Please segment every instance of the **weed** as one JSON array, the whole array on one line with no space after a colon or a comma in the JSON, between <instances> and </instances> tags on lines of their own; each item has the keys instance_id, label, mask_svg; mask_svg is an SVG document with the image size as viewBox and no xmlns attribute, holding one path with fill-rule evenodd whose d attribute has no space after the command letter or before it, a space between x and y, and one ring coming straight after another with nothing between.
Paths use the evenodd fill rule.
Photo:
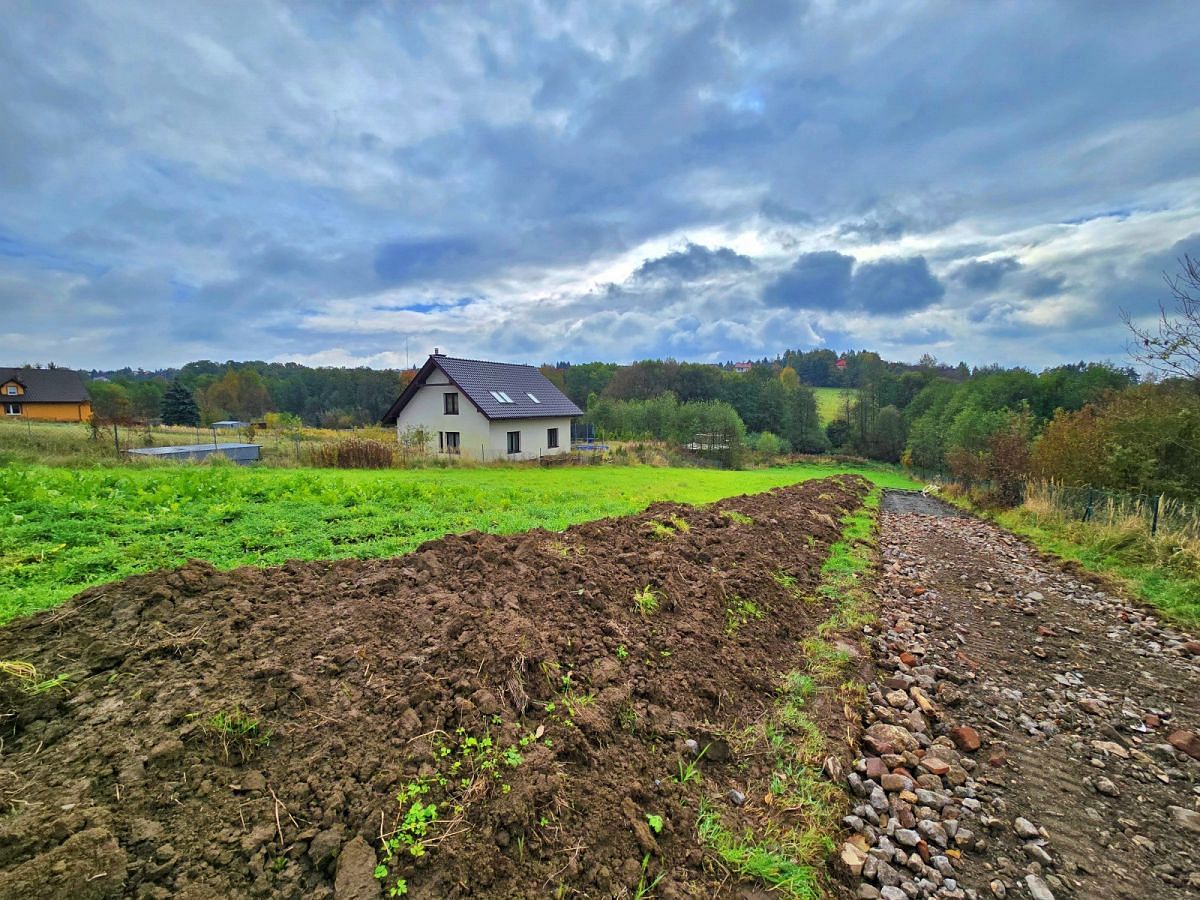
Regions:
<instances>
[{"instance_id":1,"label":"weed","mask_svg":"<svg viewBox=\"0 0 1200 900\"><path fill-rule=\"evenodd\" d=\"M726 609L726 634L733 635L742 626L746 624L752 619L762 619L764 614L754 601L745 600L735 595Z\"/></svg>"},{"instance_id":2,"label":"weed","mask_svg":"<svg viewBox=\"0 0 1200 900\"><path fill-rule=\"evenodd\" d=\"M700 777L699 763L710 748L707 744L696 756L693 760L686 762L682 758L677 761L677 773L675 779L680 785L686 785L693 781L698 781Z\"/></svg>"},{"instance_id":3,"label":"weed","mask_svg":"<svg viewBox=\"0 0 1200 900\"><path fill-rule=\"evenodd\" d=\"M797 581L796 577L787 573L783 569L779 569L772 573L773 580L787 591L792 592L796 590Z\"/></svg>"},{"instance_id":4,"label":"weed","mask_svg":"<svg viewBox=\"0 0 1200 900\"><path fill-rule=\"evenodd\" d=\"M630 703L625 703L618 709L618 722L621 728L629 734L635 734L638 726L638 716L635 707Z\"/></svg>"},{"instance_id":5,"label":"weed","mask_svg":"<svg viewBox=\"0 0 1200 900\"><path fill-rule=\"evenodd\" d=\"M722 824L719 813L706 802L701 805L697 828L701 842L713 851L737 876L756 878L787 897L807 899L821 897L817 872L812 866L799 863L778 849L756 841L750 831L740 836L730 831Z\"/></svg>"},{"instance_id":6,"label":"weed","mask_svg":"<svg viewBox=\"0 0 1200 900\"><path fill-rule=\"evenodd\" d=\"M720 515L726 518L735 524L750 525L754 523L753 518L749 516L734 510L721 510Z\"/></svg>"},{"instance_id":7,"label":"weed","mask_svg":"<svg viewBox=\"0 0 1200 900\"><path fill-rule=\"evenodd\" d=\"M648 525L648 529L651 536L657 540L668 540L676 534L675 530L671 525L657 521L651 521Z\"/></svg>"},{"instance_id":8,"label":"weed","mask_svg":"<svg viewBox=\"0 0 1200 900\"><path fill-rule=\"evenodd\" d=\"M669 519L670 524L680 533L688 533L690 530L690 526L688 522L680 516L676 515L672 515Z\"/></svg>"},{"instance_id":9,"label":"weed","mask_svg":"<svg viewBox=\"0 0 1200 900\"><path fill-rule=\"evenodd\" d=\"M634 594L633 602L635 607L641 615L647 616L657 611L659 607L659 598L651 587L648 585Z\"/></svg>"},{"instance_id":10,"label":"weed","mask_svg":"<svg viewBox=\"0 0 1200 900\"><path fill-rule=\"evenodd\" d=\"M623 644L618 646L616 653L618 660L624 661L628 658L629 654L627 648Z\"/></svg>"},{"instance_id":11,"label":"weed","mask_svg":"<svg viewBox=\"0 0 1200 900\"><path fill-rule=\"evenodd\" d=\"M251 717L242 711L236 704L230 711L220 710L203 721L203 731L214 737L220 743L224 757L228 761L231 756L231 751L236 751L244 764L259 750L270 745L271 732L262 728L259 720Z\"/></svg>"},{"instance_id":12,"label":"weed","mask_svg":"<svg viewBox=\"0 0 1200 900\"><path fill-rule=\"evenodd\" d=\"M72 676L68 673L64 673L45 679L40 678L39 673L35 666L27 662L19 661L0 661L0 673L18 681L22 690L27 694L36 695L41 694L65 685Z\"/></svg>"},{"instance_id":13,"label":"weed","mask_svg":"<svg viewBox=\"0 0 1200 900\"><path fill-rule=\"evenodd\" d=\"M643 900L648 897L653 890L661 881L665 875L665 872L661 872L652 880L648 882L649 872L648 873L650 855L646 854L643 858L641 866L641 872L638 884L632 894L633 900Z\"/></svg>"},{"instance_id":14,"label":"weed","mask_svg":"<svg viewBox=\"0 0 1200 900\"><path fill-rule=\"evenodd\" d=\"M647 814L646 816L649 827L656 834L660 834L662 831L664 823L662 816L654 814Z\"/></svg>"}]
</instances>

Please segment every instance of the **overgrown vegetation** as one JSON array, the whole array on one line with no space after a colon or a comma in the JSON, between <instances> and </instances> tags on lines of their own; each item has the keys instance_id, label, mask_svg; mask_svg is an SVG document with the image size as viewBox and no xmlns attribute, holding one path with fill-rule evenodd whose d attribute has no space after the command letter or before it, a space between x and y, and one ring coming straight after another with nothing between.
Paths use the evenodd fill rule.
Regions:
<instances>
[{"instance_id":1,"label":"overgrown vegetation","mask_svg":"<svg viewBox=\"0 0 1200 900\"><path fill-rule=\"evenodd\" d=\"M1125 584L1130 592L1185 626L1200 627L1200 540L1193 535L1164 528L1152 536L1145 519L1139 516L1117 516L1085 522L1070 518L1038 492L1031 492L1021 507L997 513L1000 525L1028 538L1039 547L1064 559L1075 561L1088 570L1111 577Z\"/></svg>"}]
</instances>

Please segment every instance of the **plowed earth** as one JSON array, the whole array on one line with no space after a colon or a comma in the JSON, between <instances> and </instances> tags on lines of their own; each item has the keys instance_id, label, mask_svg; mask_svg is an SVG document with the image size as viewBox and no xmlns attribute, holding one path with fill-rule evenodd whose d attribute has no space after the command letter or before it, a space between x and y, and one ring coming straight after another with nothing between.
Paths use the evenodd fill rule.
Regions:
<instances>
[{"instance_id":1,"label":"plowed earth","mask_svg":"<svg viewBox=\"0 0 1200 900\"><path fill-rule=\"evenodd\" d=\"M842 515L858 507L869 486L854 476L813 482L698 508L659 503L637 516L512 536L470 534L438 540L395 560L299 564L222 572L200 563L88 590L58 609L15 622L0 632L0 659L31 661L44 676L67 675L65 682L30 695L9 679L0 689L0 897L374 897L382 892L373 872L381 835L406 834L425 851L416 857L403 845L391 869L414 897L628 896L662 874L655 896L740 896L734 881L696 842L696 808L704 796L720 802L731 828L755 810L735 808L722 799L768 763L736 758L720 738L763 715L802 638L829 614L828 600L811 598ZM715 749L701 761L702 781L673 780L689 738ZM413 804L437 803L434 821L403 823ZM823 709L818 697L811 713L832 732L842 709ZM658 609L639 613L633 597L650 586ZM763 618L738 614L743 600L753 601Z\"/></svg>"}]
</instances>

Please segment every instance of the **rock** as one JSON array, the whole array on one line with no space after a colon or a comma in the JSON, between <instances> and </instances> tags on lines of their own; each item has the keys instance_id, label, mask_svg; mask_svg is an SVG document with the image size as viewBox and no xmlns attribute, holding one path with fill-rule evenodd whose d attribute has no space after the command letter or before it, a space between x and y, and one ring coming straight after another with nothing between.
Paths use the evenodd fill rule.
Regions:
<instances>
[{"instance_id":1,"label":"rock","mask_svg":"<svg viewBox=\"0 0 1200 900\"><path fill-rule=\"evenodd\" d=\"M374 875L377 859L374 851L361 836L355 835L342 849L338 857L334 887L334 900L377 900L381 892L381 883Z\"/></svg>"},{"instance_id":2,"label":"rock","mask_svg":"<svg viewBox=\"0 0 1200 900\"><path fill-rule=\"evenodd\" d=\"M938 757L931 757L927 756L922 761L921 765L925 768L932 774L939 777L947 774L951 767L949 763Z\"/></svg>"},{"instance_id":3,"label":"rock","mask_svg":"<svg viewBox=\"0 0 1200 900\"><path fill-rule=\"evenodd\" d=\"M997 879L989 882L989 888L995 898L1005 898L1007 891L1004 882Z\"/></svg>"},{"instance_id":4,"label":"rock","mask_svg":"<svg viewBox=\"0 0 1200 900\"><path fill-rule=\"evenodd\" d=\"M740 791L734 789L727 792L727 798L734 806L739 807L743 806L746 801L745 795Z\"/></svg>"},{"instance_id":5,"label":"rock","mask_svg":"<svg viewBox=\"0 0 1200 900\"><path fill-rule=\"evenodd\" d=\"M880 890L869 884L863 884L859 886L855 895L856 900L878 900L881 896Z\"/></svg>"},{"instance_id":6,"label":"rock","mask_svg":"<svg viewBox=\"0 0 1200 900\"><path fill-rule=\"evenodd\" d=\"M1112 797L1116 797L1120 796L1120 790L1111 780L1105 777L1097 778L1094 784L1095 790L1102 794Z\"/></svg>"},{"instance_id":7,"label":"rock","mask_svg":"<svg viewBox=\"0 0 1200 900\"><path fill-rule=\"evenodd\" d=\"M1030 874L1026 876L1026 883L1033 900L1055 900L1054 895L1046 884L1041 878L1034 874Z\"/></svg>"},{"instance_id":8,"label":"rock","mask_svg":"<svg viewBox=\"0 0 1200 900\"><path fill-rule=\"evenodd\" d=\"M1178 730L1173 732L1168 736L1167 741L1178 750L1195 759L1200 760L1200 736L1193 732L1184 730Z\"/></svg>"},{"instance_id":9,"label":"rock","mask_svg":"<svg viewBox=\"0 0 1200 900\"><path fill-rule=\"evenodd\" d=\"M1104 703L1098 699L1090 698L1081 698L1078 702L1078 706L1086 712L1092 715L1099 716L1104 714L1106 710Z\"/></svg>"},{"instance_id":10,"label":"rock","mask_svg":"<svg viewBox=\"0 0 1200 900\"><path fill-rule=\"evenodd\" d=\"M1183 644L1181 648L1184 652L1194 656L1200 656L1200 641L1188 641Z\"/></svg>"},{"instance_id":11,"label":"rock","mask_svg":"<svg viewBox=\"0 0 1200 900\"><path fill-rule=\"evenodd\" d=\"M1018 836L1024 839L1035 839L1041 836L1037 827L1027 819L1022 817L1017 817L1013 823L1013 829Z\"/></svg>"},{"instance_id":12,"label":"rock","mask_svg":"<svg viewBox=\"0 0 1200 900\"><path fill-rule=\"evenodd\" d=\"M841 864L849 875L854 878L860 877L865 863L868 857L865 851L852 841L847 841L841 846L840 859Z\"/></svg>"},{"instance_id":13,"label":"rock","mask_svg":"<svg viewBox=\"0 0 1200 900\"><path fill-rule=\"evenodd\" d=\"M880 783L884 791L891 793L907 790L911 790L913 783L911 779L906 776L888 773L881 776Z\"/></svg>"},{"instance_id":14,"label":"rock","mask_svg":"<svg viewBox=\"0 0 1200 900\"><path fill-rule=\"evenodd\" d=\"M889 802L882 788L876 785L872 790L868 801L871 807L879 812L885 812L889 807Z\"/></svg>"},{"instance_id":15,"label":"rock","mask_svg":"<svg viewBox=\"0 0 1200 900\"><path fill-rule=\"evenodd\" d=\"M1169 806L1168 810L1171 816L1172 822L1175 826L1196 833L1200 833L1200 812L1177 806Z\"/></svg>"},{"instance_id":16,"label":"rock","mask_svg":"<svg viewBox=\"0 0 1200 900\"><path fill-rule=\"evenodd\" d=\"M906 751L914 751L919 747L916 739L910 732L903 728L885 723L875 723L868 728L863 736L863 742L880 755L891 753L902 753Z\"/></svg>"},{"instance_id":17,"label":"rock","mask_svg":"<svg viewBox=\"0 0 1200 900\"><path fill-rule=\"evenodd\" d=\"M981 748L981 739L977 730L970 726L962 725L951 729L950 736L959 750L967 752L974 752Z\"/></svg>"},{"instance_id":18,"label":"rock","mask_svg":"<svg viewBox=\"0 0 1200 900\"><path fill-rule=\"evenodd\" d=\"M908 829L898 829L894 835L896 842L905 847L915 848L921 840L920 835L915 831Z\"/></svg>"},{"instance_id":19,"label":"rock","mask_svg":"<svg viewBox=\"0 0 1200 900\"><path fill-rule=\"evenodd\" d=\"M887 768L883 760L878 757L868 757L865 761L866 775L868 779L878 780L887 772Z\"/></svg>"},{"instance_id":20,"label":"rock","mask_svg":"<svg viewBox=\"0 0 1200 900\"><path fill-rule=\"evenodd\" d=\"M881 889L879 897L883 900L909 900L909 895L899 887L891 886L886 886Z\"/></svg>"}]
</instances>

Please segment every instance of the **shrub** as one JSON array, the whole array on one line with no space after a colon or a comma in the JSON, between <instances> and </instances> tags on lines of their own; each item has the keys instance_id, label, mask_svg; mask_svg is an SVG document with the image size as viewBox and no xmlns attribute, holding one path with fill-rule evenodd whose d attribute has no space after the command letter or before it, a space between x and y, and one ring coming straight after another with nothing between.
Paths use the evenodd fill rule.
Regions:
<instances>
[{"instance_id":1,"label":"shrub","mask_svg":"<svg viewBox=\"0 0 1200 900\"><path fill-rule=\"evenodd\" d=\"M393 445L375 440L351 438L336 442L318 445L307 450L310 464L316 467L331 468L376 469L393 467L395 460L395 449Z\"/></svg>"}]
</instances>

